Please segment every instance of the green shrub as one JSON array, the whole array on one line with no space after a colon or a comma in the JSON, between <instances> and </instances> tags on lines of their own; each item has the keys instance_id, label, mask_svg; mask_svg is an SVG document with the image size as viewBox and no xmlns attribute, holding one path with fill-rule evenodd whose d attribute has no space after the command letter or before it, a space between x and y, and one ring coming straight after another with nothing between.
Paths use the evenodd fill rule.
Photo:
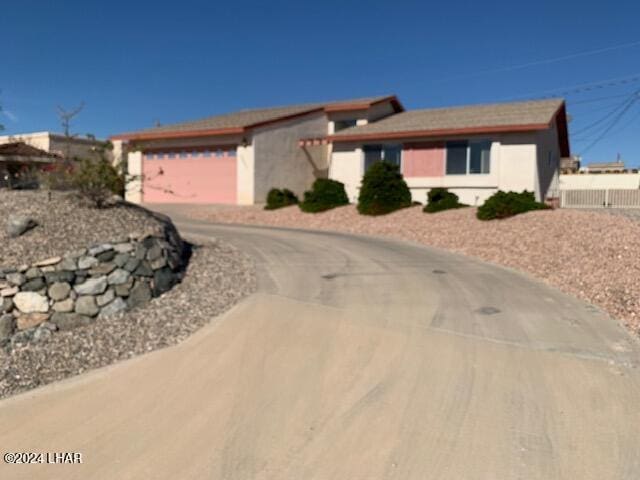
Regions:
<instances>
[{"instance_id":1,"label":"green shrub","mask_svg":"<svg viewBox=\"0 0 640 480\"><path fill-rule=\"evenodd\" d=\"M268 193L266 200L265 210L273 210L281 208L292 205L298 204L298 198L291 190L287 189L282 189L272 188Z\"/></svg>"},{"instance_id":2,"label":"green shrub","mask_svg":"<svg viewBox=\"0 0 640 480\"><path fill-rule=\"evenodd\" d=\"M97 208L102 208L112 199L114 195L122 195L124 191L124 178L120 171L109 162L105 160L94 161L83 159L68 172L68 179L70 184L73 189L77 190L80 196L91 203L91 205Z\"/></svg>"},{"instance_id":3,"label":"green shrub","mask_svg":"<svg viewBox=\"0 0 640 480\"><path fill-rule=\"evenodd\" d=\"M411 193L397 165L382 161L374 163L366 172L363 178L359 196L357 208L360 214L369 215L383 215L411 205Z\"/></svg>"},{"instance_id":4,"label":"green shrub","mask_svg":"<svg viewBox=\"0 0 640 480\"><path fill-rule=\"evenodd\" d=\"M502 219L533 210L548 209L548 206L535 200L534 194L525 190L523 193L498 191L486 200L483 205L478 208L477 213L477 218L481 220Z\"/></svg>"},{"instance_id":5,"label":"green shrub","mask_svg":"<svg viewBox=\"0 0 640 480\"><path fill-rule=\"evenodd\" d=\"M320 212L344 205L348 205L349 201L343 184L337 181L328 179L318 179L314 181L311 190L304 193L304 199L299 205L301 210L305 212L312 213Z\"/></svg>"},{"instance_id":6,"label":"green shrub","mask_svg":"<svg viewBox=\"0 0 640 480\"><path fill-rule=\"evenodd\" d=\"M468 205L459 202L459 198L455 193L449 192L447 188L432 188L427 195L427 203L422 211L429 213L433 213L445 210L467 207Z\"/></svg>"}]
</instances>

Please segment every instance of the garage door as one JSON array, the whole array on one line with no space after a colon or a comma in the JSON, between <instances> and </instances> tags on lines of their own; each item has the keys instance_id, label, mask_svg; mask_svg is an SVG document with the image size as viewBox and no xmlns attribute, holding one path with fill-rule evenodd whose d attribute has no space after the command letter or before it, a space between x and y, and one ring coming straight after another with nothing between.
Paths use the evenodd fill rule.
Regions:
<instances>
[{"instance_id":1,"label":"garage door","mask_svg":"<svg viewBox=\"0 0 640 480\"><path fill-rule=\"evenodd\" d=\"M214 203L233 204L237 203L236 188L237 169L235 148L210 149L175 151L152 151L144 152L142 156L143 170L143 201L149 203Z\"/></svg>"}]
</instances>

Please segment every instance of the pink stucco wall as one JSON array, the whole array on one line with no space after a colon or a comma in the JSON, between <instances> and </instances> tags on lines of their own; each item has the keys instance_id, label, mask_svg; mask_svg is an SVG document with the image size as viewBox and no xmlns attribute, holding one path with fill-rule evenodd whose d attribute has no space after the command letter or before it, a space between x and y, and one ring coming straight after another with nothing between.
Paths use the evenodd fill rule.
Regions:
<instances>
[{"instance_id":1,"label":"pink stucco wall","mask_svg":"<svg viewBox=\"0 0 640 480\"><path fill-rule=\"evenodd\" d=\"M199 152L195 154L189 153L184 157L178 152L173 154L173 158L168 158L169 154L163 153L159 159L157 153L143 153L143 201L150 203L214 203L233 204L237 203L236 186L236 157L225 151L217 156L215 152Z\"/></svg>"},{"instance_id":2,"label":"pink stucco wall","mask_svg":"<svg viewBox=\"0 0 640 480\"><path fill-rule=\"evenodd\" d=\"M443 143L424 143L422 144L411 144L403 146L403 175L406 177L438 177L444 175L445 148Z\"/></svg>"}]
</instances>

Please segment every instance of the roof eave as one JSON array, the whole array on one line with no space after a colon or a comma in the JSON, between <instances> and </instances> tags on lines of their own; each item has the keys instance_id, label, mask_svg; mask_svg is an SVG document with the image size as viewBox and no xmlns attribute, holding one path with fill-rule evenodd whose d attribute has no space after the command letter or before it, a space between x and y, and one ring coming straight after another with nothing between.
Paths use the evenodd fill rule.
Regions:
<instances>
[{"instance_id":1,"label":"roof eave","mask_svg":"<svg viewBox=\"0 0 640 480\"><path fill-rule=\"evenodd\" d=\"M333 142L346 142L370 140L382 140L407 139L421 137L431 137L454 136L477 134L496 133L514 133L545 130L549 128L549 124L524 124L522 125L515 125L484 127L474 127L454 129L443 129L415 130L395 132L388 132L361 134L346 135L332 135L327 138Z\"/></svg>"},{"instance_id":2,"label":"roof eave","mask_svg":"<svg viewBox=\"0 0 640 480\"><path fill-rule=\"evenodd\" d=\"M244 133L246 129L243 127L231 127L233 128L211 129L170 131L156 132L135 132L116 135L110 137L111 140L119 140L138 141L164 139L194 138L210 136L224 136Z\"/></svg>"}]
</instances>

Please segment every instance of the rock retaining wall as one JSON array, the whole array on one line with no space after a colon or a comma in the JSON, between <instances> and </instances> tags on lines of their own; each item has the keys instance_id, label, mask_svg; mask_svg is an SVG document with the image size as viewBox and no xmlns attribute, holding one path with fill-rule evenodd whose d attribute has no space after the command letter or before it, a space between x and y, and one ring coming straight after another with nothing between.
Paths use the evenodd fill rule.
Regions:
<instances>
[{"instance_id":1,"label":"rock retaining wall","mask_svg":"<svg viewBox=\"0 0 640 480\"><path fill-rule=\"evenodd\" d=\"M184 254L182 241L173 224L166 219L162 219L162 226L157 231L131 235L127 238L101 244L17 268L0 269L0 346L13 346L41 340L60 330L66 330L92 323L103 317L117 314L145 303L167 291L182 279L184 268Z\"/></svg>"}]
</instances>

